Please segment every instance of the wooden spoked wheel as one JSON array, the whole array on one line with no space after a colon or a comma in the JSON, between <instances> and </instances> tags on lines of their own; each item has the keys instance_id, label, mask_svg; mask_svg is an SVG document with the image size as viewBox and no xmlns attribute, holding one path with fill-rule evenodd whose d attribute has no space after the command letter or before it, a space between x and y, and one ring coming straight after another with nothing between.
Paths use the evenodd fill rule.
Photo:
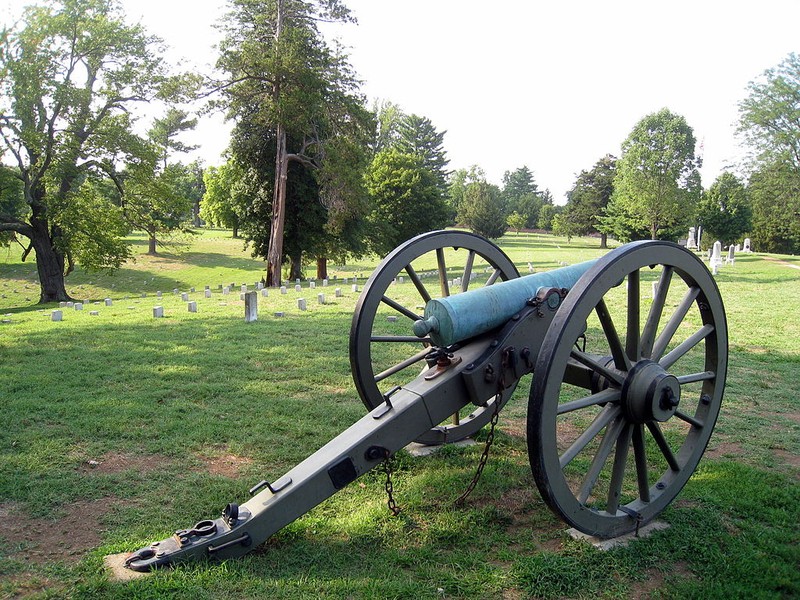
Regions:
<instances>
[{"instance_id":1,"label":"wooden spoked wheel","mask_svg":"<svg viewBox=\"0 0 800 600\"><path fill-rule=\"evenodd\" d=\"M661 513L685 485L703 455L719 413L726 378L728 345L726 318L719 290L704 264L690 251L669 242L638 242L619 247L601 259L572 287L548 330L535 367L528 409L528 445L532 471L541 494L552 510L573 527L588 534L606 538L632 531Z\"/></svg>"},{"instance_id":2,"label":"wooden spoked wheel","mask_svg":"<svg viewBox=\"0 0 800 600\"><path fill-rule=\"evenodd\" d=\"M369 278L356 305L350 332L350 362L355 385L364 404L371 410L383 403L385 395L398 386L409 383L428 368L425 358L433 349L430 339L416 337L412 330L413 322L422 318L425 304L432 298L441 298L500 281L518 277L519 273L509 258L496 246L480 236L460 231L434 231L411 239L388 254ZM457 441L474 434L490 421L497 402L504 403L513 392L511 388L498 398L491 398L485 407L469 406L451 420L430 430L416 440L421 443L433 445Z\"/></svg>"}]
</instances>

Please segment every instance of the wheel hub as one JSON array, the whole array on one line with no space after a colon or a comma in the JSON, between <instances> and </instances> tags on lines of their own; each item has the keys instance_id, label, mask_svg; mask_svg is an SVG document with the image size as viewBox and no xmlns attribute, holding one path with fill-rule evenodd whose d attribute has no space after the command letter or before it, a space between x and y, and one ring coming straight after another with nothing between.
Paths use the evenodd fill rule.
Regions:
<instances>
[{"instance_id":1,"label":"wheel hub","mask_svg":"<svg viewBox=\"0 0 800 600\"><path fill-rule=\"evenodd\" d=\"M653 421L664 422L668 420L676 413L680 400L680 384L676 377L665 371L659 364L649 360L644 360L639 362L629 371L621 391L621 404L627 418L632 423L641 424Z\"/></svg>"}]
</instances>

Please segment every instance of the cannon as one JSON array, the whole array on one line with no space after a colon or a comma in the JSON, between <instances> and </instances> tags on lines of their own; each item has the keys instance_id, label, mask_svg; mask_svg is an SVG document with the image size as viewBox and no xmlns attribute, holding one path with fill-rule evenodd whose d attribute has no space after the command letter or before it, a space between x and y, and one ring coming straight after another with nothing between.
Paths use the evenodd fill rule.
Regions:
<instances>
[{"instance_id":1,"label":"cannon","mask_svg":"<svg viewBox=\"0 0 800 600\"><path fill-rule=\"evenodd\" d=\"M718 417L726 379L728 342L724 306L716 283L703 263L687 249L664 241L636 242L620 246L599 259L521 277L513 262L492 242L464 231L435 231L409 240L384 258L365 285L356 305L350 332L350 364L356 388L369 413L281 477L254 485L246 502L228 504L219 517L203 521L130 554L124 565L142 572L199 558L225 559L242 555L412 442L442 444L470 437L486 426L492 427L522 378L532 375L527 410L527 444L532 475L546 504L567 524L587 534L607 538L631 532L658 516L684 487L702 457Z\"/></svg>"}]
</instances>

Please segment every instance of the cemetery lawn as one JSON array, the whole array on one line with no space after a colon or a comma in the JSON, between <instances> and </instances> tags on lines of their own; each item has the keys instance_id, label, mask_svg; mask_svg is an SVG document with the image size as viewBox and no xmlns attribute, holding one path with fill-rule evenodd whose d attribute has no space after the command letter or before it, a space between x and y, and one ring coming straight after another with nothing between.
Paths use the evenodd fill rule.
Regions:
<instances>
[{"instance_id":1,"label":"cemetery lawn","mask_svg":"<svg viewBox=\"0 0 800 600\"><path fill-rule=\"evenodd\" d=\"M800 597L800 263L796 257L758 254L740 255L717 276L729 319L730 363L723 409L706 455L689 483L662 517L671 527L625 547L603 552L571 539L540 498L531 475L524 436L529 381L523 381L500 418L491 457L478 486L462 509L452 505L473 476L483 446L444 449L429 458L413 458L401 450L395 462L394 489L402 513L394 518L387 509L382 473L369 473L241 559L183 566L123 583L110 581L102 563L105 555L135 550L203 519L216 517L227 502L244 502L255 482L274 479L365 414L350 377L348 335L357 293L341 278L368 277L378 258L330 268L330 285L259 296L259 321L245 324L240 285L254 286L263 268L227 231L205 231L182 249L150 257L142 254L114 274L75 272L67 278L68 292L85 303L82 311L64 307L62 322L51 321L52 305L39 307L35 263L18 263L18 250L0 248L0 592L0 598L175 598L200 599L279 598L777 598ZM524 274L530 261L541 271L603 255L595 238L572 239L524 233L507 235L499 242ZM174 290L187 293L199 307L195 314ZM153 306L163 306L165 318L153 319ZM307 298L308 311L298 311L297 298ZM140 252L146 251L145 238L134 238ZM226 296L219 286L236 285Z\"/></svg>"}]
</instances>

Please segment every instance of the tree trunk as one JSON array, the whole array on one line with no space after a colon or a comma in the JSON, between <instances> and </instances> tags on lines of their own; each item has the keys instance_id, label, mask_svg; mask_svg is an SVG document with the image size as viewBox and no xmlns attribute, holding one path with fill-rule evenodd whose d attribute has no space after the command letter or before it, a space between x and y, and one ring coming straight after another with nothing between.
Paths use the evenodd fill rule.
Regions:
<instances>
[{"instance_id":1,"label":"tree trunk","mask_svg":"<svg viewBox=\"0 0 800 600\"><path fill-rule=\"evenodd\" d=\"M156 255L157 253L156 246L157 248L157 241L155 236L155 232L148 232L149 236L148 249L148 255Z\"/></svg>"},{"instance_id":2,"label":"tree trunk","mask_svg":"<svg viewBox=\"0 0 800 600\"><path fill-rule=\"evenodd\" d=\"M317 257L317 271L316 276L318 280L323 280L328 279L327 264L327 257Z\"/></svg>"},{"instance_id":3,"label":"tree trunk","mask_svg":"<svg viewBox=\"0 0 800 600\"><path fill-rule=\"evenodd\" d=\"M302 252L298 251L297 253L290 256L290 270L289 277L290 281L292 281L303 278L302 261Z\"/></svg>"},{"instance_id":4,"label":"tree trunk","mask_svg":"<svg viewBox=\"0 0 800 600\"><path fill-rule=\"evenodd\" d=\"M281 269L283 254L283 244L285 217L286 187L288 172L288 158L286 148L286 132L282 124L278 124L277 131L276 174L273 201L272 223L267 258L267 287L278 287L281 282Z\"/></svg>"},{"instance_id":5,"label":"tree trunk","mask_svg":"<svg viewBox=\"0 0 800 600\"><path fill-rule=\"evenodd\" d=\"M32 220L32 235L31 239L36 255L36 262L40 285L40 295L39 304L73 300L66 291L65 286L64 273L65 259L64 254L58 251L50 237L47 224L36 220Z\"/></svg>"},{"instance_id":6,"label":"tree trunk","mask_svg":"<svg viewBox=\"0 0 800 600\"><path fill-rule=\"evenodd\" d=\"M600 248L603 249L607 249L607 234L605 233L601 233L600 244Z\"/></svg>"},{"instance_id":7,"label":"tree trunk","mask_svg":"<svg viewBox=\"0 0 800 600\"><path fill-rule=\"evenodd\" d=\"M651 228L651 240L657 240L657 233L658 227L657 223L652 223Z\"/></svg>"}]
</instances>

